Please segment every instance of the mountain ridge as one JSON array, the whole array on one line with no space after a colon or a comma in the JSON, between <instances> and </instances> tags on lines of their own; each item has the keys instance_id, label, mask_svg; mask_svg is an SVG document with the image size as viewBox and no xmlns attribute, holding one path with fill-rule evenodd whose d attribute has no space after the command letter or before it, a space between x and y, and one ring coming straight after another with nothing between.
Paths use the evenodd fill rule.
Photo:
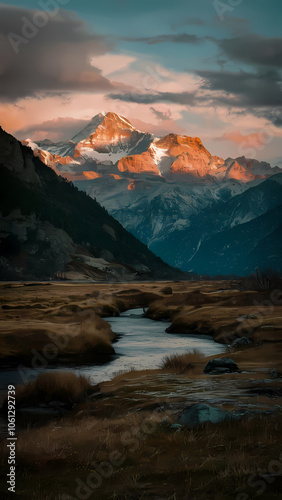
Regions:
<instances>
[{"instance_id":1,"label":"mountain ridge","mask_svg":"<svg viewBox=\"0 0 282 500\"><path fill-rule=\"evenodd\" d=\"M259 162L260 168L257 161L243 157L224 159L218 156L212 156L204 146L200 138L170 133L163 137L159 138L136 129L127 118L112 112L96 114L86 127L66 143L50 144L46 140L38 143L29 142L35 153L47 164L55 169L59 167L59 171L64 172L62 165L69 167L65 169L65 175L72 180L78 180L76 173L80 172L80 180L87 177L84 172L94 172L100 176L111 174L120 174L125 175L146 173L165 177L173 180L179 176L181 181L208 181L212 179L221 180L235 179L245 182L266 177L278 172L279 166L274 172L269 164L265 162ZM47 152L53 156L47 158ZM84 169L78 167L83 165Z\"/></svg>"}]
</instances>

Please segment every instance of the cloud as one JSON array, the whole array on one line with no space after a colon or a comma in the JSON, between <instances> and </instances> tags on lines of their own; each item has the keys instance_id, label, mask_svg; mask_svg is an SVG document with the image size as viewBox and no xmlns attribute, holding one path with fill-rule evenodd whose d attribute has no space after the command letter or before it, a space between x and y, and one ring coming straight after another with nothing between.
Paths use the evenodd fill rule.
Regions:
<instances>
[{"instance_id":1,"label":"cloud","mask_svg":"<svg viewBox=\"0 0 282 500\"><path fill-rule=\"evenodd\" d=\"M196 44L201 42L205 39L197 36L184 33L182 34L167 34L150 37L138 37L140 38L129 37L123 38L124 41L131 42L139 42L146 43L151 45L163 43L171 43L192 44Z\"/></svg>"},{"instance_id":2,"label":"cloud","mask_svg":"<svg viewBox=\"0 0 282 500\"><path fill-rule=\"evenodd\" d=\"M261 107L282 106L282 95L280 83L280 74L275 70L270 70L253 73L242 71L238 72L218 71L198 71L197 74L203 78L202 88L211 91L222 91L225 93L220 95L214 93L212 97L214 104L228 105L238 107L248 106Z\"/></svg>"},{"instance_id":3,"label":"cloud","mask_svg":"<svg viewBox=\"0 0 282 500\"><path fill-rule=\"evenodd\" d=\"M227 132L222 135L218 140L226 140L231 142L237 145L245 144L251 147L262 147L268 142L269 134L264 131L260 132L256 132L244 135L241 131L233 131L231 132Z\"/></svg>"},{"instance_id":4,"label":"cloud","mask_svg":"<svg viewBox=\"0 0 282 500\"><path fill-rule=\"evenodd\" d=\"M282 108L278 108L274 109L268 109L260 111L257 112L257 116L264 118L271 122L277 127L282 127Z\"/></svg>"},{"instance_id":5,"label":"cloud","mask_svg":"<svg viewBox=\"0 0 282 500\"><path fill-rule=\"evenodd\" d=\"M169 120L171 119L171 111L169 109L165 111L164 112L156 109L157 108L151 107L150 108L150 109L158 119L162 121Z\"/></svg>"},{"instance_id":6,"label":"cloud","mask_svg":"<svg viewBox=\"0 0 282 500\"><path fill-rule=\"evenodd\" d=\"M275 70L270 70L258 73L219 71L211 71L204 70L196 72L201 79L201 83L196 85L189 91L178 91L174 92L170 91L122 92L110 92L107 97L113 100L118 100L130 103L146 104L167 103L179 104L185 106L206 106L204 105L252 109L258 115L265 108L282 107L282 96L279 79L279 73ZM277 110L274 117L276 121L279 118Z\"/></svg>"},{"instance_id":7,"label":"cloud","mask_svg":"<svg viewBox=\"0 0 282 500\"><path fill-rule=\"evenodd\" d=\"M85 23L72 13L60 10L54 18L49 14L41 12L46 18L41 18L41 22L49 20L44 27L38 28L34 25L39 23L39 11L0 4L0 98L4 101L11 101L35 95L39 93L61 93L73 91L81 91L92 92L112 90L117 87L101 74L100 70L91 66L90 62L91 57L103 55L113 49L113 43L99 35L91 34L87 29ZM15 52L13 46L18 49L19 53ZM15 40L24 40L24 42L15 42ZM24 27L29 24L29 29ZM22 39L16 39L19 35ZM33 37L31 35L34 28Z\"/></svg>"},{"instance_id":8,"label":"cloud","mask_svg":"<svg viewBox=\"0 0 282 500\"><path fill-rule=\"evenodd\" d=\"M91 60L91 64L95 67L100 69L105 76L108 76L114 73L124 71L128 69L132 63L136 61L136 57L130 55L124 54L107 54L101 55L96 57Z\"/></svg>"},{"instance_id":9,"label":"cloud","mask_svg":"<svg viewBox=\"0 0 282 500\"><path fill-rule=\"evenodd\" d=\"M162 137L170 133L181 134L185 134L186 130L183 126L181 126L174 120L168 120L156 125L152 123L146 122L142 120L134 118L130 118L131 123L138 129L144 132L153 134L157 137Z\"/></svg>"},{"instance_id":10,"label":"cloud","mask_svg":"<svg viewBox=\"0 0 282 500\"><path fill-rule=\"evenodd\" d=\"M55 142L65 141L69 140L89 123L90 120L80 119L76 119L68 117L60 117L55 119L46 121L42 123L23 128L16 132L17 138L21 140L31 137L35 142L47 138Z\"/></svg>"},{"instance_id":11,"label":"cloud","mask_svg":"<svg viewBox=\"0 0 282 500\"><path fill-rule=\"evenodd\" d=\"M127 92L122 93L109 93L107 98L114 100L118 100L130 103L149 104L159 103L166 102L185 105L192 105L196 103L195 98L196 97L194 92L177 92L179 93L171 92L141 93Z\"/></svg>"},{"instance_id":12,"label":"cloud","mask_svg":"<svg viewBox=\"0 0 282 500\"><path fill-rule=\"evenodd\" d=\"M227 56L232 60L236 60L254 66L270 66L280 68L282 68L282 37L275 37L271 38L256 34L249 33L243 36L235 37L237 38L223 39L218 41L218 45Z\"/></svg>"}]
</instances>

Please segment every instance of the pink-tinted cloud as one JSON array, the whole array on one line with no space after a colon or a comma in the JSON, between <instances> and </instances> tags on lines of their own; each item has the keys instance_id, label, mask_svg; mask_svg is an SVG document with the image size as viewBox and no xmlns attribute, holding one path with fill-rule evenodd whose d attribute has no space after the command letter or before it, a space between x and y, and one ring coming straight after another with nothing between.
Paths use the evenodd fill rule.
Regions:
<instances>
[{"instance_id":1,"label":"pink-tinted cloud","mask_svg":"<svg viewBox=\"0 0 282 500\"><path fill-rule=\"evenodd\" d=\"M17 131L17 137L21 140L25 139L29 137L35 141L43 140L47 138L55 142L66 141L70 139L87 125L89 121L88 119L76 119L68 117L63 118L61 117L53 120L49 120L42 123L21 129Z\"/></svg>"},{"instance_id":2,"label":"pink-tinted cloud","mask_svg":"<svg viewBox=\"0 0 282 500\"><path fill-rule=\"evenodd\" d=\"M137 58L129 55L119 54L106 54L94 57L91 61L91 65L101 70L103 75L107 77L115 73L127 70L131 63L135 62Z\"/></svg>"},{"instance_id":3,"label":"pink-tinted cloud","mask_svg":"<svg viewBox=\"0 0 282 500\"><path fill-rule=\"evenodd\" d=\"M267 143L269 136L266 131L262 130L262 131L257 132L244 135L241 131L239 131L227 132L222 135L222 139L230 141L236 144L237 145L244 143L248 144L250 146L259 147L263 146Z\"/></svg>"}]
</instances>

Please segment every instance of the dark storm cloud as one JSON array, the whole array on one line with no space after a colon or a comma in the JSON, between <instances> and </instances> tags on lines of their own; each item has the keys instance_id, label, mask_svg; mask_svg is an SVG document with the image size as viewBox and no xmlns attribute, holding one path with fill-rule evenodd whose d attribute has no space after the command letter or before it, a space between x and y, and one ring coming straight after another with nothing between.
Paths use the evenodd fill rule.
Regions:
<instances>
[{"instance_id":1,"label":"dark storm cloud","mask_svg":"<svg viewBox=\"0 0 282 500\"><path fill-rule=\"evenodd\" d=\"M242 71L237 73L224 71L198 71L197 74L203 78L202 88L211 91L222 91L225 93L219 96L215 94L212 98L214 103L235 106L256 106L260 107L275 106L282 106L282 95L280 83L281 78L279 72L275 70L270 70L265 72L250 73Z\"/></svg>"},{"instance_id":2,"label":"dark storm cloud","mask_svg":"<svg viewBox=\"0 0 282 500\"><path fill-rule=\"evenodd\" d=\"M282 127L282 107L278 108L271 110L272 109L268 109L261 111L259 111L256 113L258 117L261 117L266 119L271 122L276 126L278 127Z\"/></svg>"},{"instance_id":3,"label":"dark storm cloud","mask_svg":"<svg viewBox=\"0 0 282 500\"><path fill-rule=\"evenodd\" d=\"M200 89L193 92L182 92L178 93L168 92L142 93L127 92L121 93L110 93L108 97L114 100L146 104L163 103L161 102L175 103L185 105L201 105L207 103L211 105L220 105L238 107L265 107L282 106L282 96L278 71L272 70L271 71L258 73L217 71L198 71L197 74L202 78ZM199 90L206 92L199 92Z\"/></svg>"},{"instance_id":4,"label":"dark storm cloud","mask_svg":"<svg viewBox=\"0 0 282 500\"><path fill-rule=\"evenodd\" d=\"M150 37L138 37L140 38L129 37L123 38L124 41L131 42L139 42L146 43L151 45L165 43L173 43L190 44L194 44L202 42L203 38L197 36L184 33L182 34L167 34Z\"/></svg>"},{"instance_id":5,"label":"dark storm cloud","mask_svg":"<svg viewBox=\"0 0 282 500\"><path fill-rule=\"evenodd\" d=\"M149 104L160 103L164 102L173 103L185 105L191 105L196 104L196 98L195 93L191 92L185 92L179 93L167 92L147 93L143 93L126 92L122 93L112 93L108 94L108 98L115 100L120 100L126 102L130 102L142 104Z\"/></svg>"},{"instance_id":6,"label":"dark storm cloud","mask_svg":"<svg viewBox=\"0 0 282 500\"><path fill-rule=\"evenodd\" d=\"M282 96L280 82L280 74L276 69L258 73L217 71L198 71L197 73L202 79L199 89L192 92L181 92L177 93L169 92L139 93L130 92L116 93L111 93L107 96L111 99L142 104L153 104L162 103L179 104L185 106L221 106L232 108L234 112L240 113L240 108L244 108L243 113L249 112L259 117L263 117L270 121L277 126L282 126ZM151 106L151 109L159 119L164 119L163 114Z\"/></svg>"},{"instance_id":7,"label":"dark storm cloud","mask_svg":"<svg viewBox=\"0 0 282 500\"><path fill-rule=\"evenodd\" d=\"M114 88L110 81L103 77L100 71L90 65L90 60L92 56L104 54L113 48L113 44L101 36L89 33L84 23L74 14L62 10L53 17L45 12L40 19L39 11L32 10L0 4L0 100L11 101L44 92L58 93L58 94L70 91L89 91L93 92L109 90ZM35 27L41 22L43 27Z\"/></svg>"},{"instance_id":8,"label":"dark storm cloud","mask_svg":"<svg viewBox=\"0 0 282 500\"><path fill-rule=\"evenodd\" d=\"M274 66L272 67L282 68L282 37L269 38L256 34L251 34L251 33L239 37L219 40L218 45L227 56L231 59L255 66Z\"/></svg>"}]
</instances>

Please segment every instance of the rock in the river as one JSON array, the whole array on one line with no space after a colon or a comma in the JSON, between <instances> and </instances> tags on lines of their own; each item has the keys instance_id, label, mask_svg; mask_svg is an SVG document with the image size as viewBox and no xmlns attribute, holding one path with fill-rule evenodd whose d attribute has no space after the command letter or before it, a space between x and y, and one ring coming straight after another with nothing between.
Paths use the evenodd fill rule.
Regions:
<instances>
[{"instance_id":1,"label":"rock in the river","mask_svg":"<svg viewBox=\"0 0 282 500\"><path fill-rule=\"evenodd\" d=\"M217 423L222 422L228 420L234 420L238 419L238 417L229 412L216 407L211 406L206 404L197 403L185 409L180 418L179 423L187 427L194 427L208 422L213 423Z\"/></svg>"},{"instance_id":2,"label":"rock in the river","mask_svg":"<svg viewBox=\"0 0 282 500\"><path fill-rule=\"evenodd\" d=\"M242 347L243 346L248 346L253 344L249 338L244 336L244 337L239 338L233 341L230 348L235 349Z\"/></svg>"},{"instance_id":3,"label":"rock in the river","mask_svg":"<svg viewBox=\"0 0 282 500\"><path fill-rule=\"evenodd\" d=\"M219 359L211 359L207 364L204 369L204 373L214 375L227 373L240 372L240 371L236 363L232 360L228 358L223 358Z\"/></svg>"}]
</instances>

